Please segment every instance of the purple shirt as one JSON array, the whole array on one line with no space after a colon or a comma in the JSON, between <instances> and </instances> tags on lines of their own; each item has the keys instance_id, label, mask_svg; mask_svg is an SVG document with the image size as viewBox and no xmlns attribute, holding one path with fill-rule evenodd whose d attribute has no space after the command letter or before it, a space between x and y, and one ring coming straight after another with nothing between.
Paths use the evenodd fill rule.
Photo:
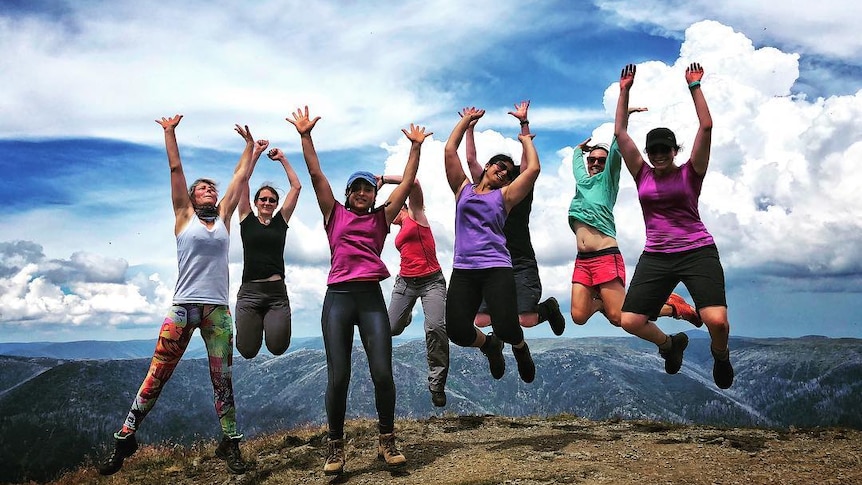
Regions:
<instances>
[{"instance_id":1,"label":"purple shirt","mask_svg":"<svg viewBox=\"0 0 862 485\"><path fill-rule=\"evenodd\" d=\"M390 274L380 257L389 228L384 210L359 214L347 210L340 202L336 201L331 215L325 227L331 251L331 269L327 281L328 285L359 279L375 280L379 281L388 278Z\"/></svg>"},{"instance_id":2,"label":"purple shirt","mask_svg":"<svg viewBox=\"0 0 862 485\"><path fill-rule=\"evenodd\" d=\"M453 268L460 269L483 269L497 267L512 267L511 257L506 245L506 240L503 230L507 216L501 190L496 189L484 194L476 194L473 186L468 184L462 189L456 202L455 241Z\"/></svg>"},{"instance_id":3,"label":"purple shirt","mask_svg":"<svg viewBox=\"0 0 862 485\"><path fill-rule=\"evenodd\" d=\"M657 177L653 168L644 162L635 178L638 194L644 217L646 232L645 252L674 253L698 248L714 244L714 240L701 220L698 209L698 202L704 177L696 173L690 160L677 169Z\"/></svg>"}]
</instances>

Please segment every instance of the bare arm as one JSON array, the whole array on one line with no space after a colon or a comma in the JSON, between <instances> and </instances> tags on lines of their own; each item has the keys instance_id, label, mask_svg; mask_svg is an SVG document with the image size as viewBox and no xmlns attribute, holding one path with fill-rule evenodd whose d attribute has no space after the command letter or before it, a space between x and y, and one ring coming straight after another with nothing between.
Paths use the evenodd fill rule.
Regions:
<instances>
[{"instance_id":1,"label":"bare arm","mask_svg":"<svg viewBox=\"0 0 862 485\"><path fill-rule=\"evenodd\" d=\"M280 163L285 171L290 187L289 191L286 195L280 210L282 217L286 223L289 222L297 204L301 189L301 183L295 171L282 151L277 148L273 148L268 154L269 158Z\"/></svg>"},{"instance_id":2,"label":"bare arm","mask_svg":"<svg viewBox=\"0 0 862 485\"><path fill-rule=\"evenodd\" d=\"M459 121L453 129L448 139L444 148L444 161L447 178L451 190L457 197L461 189L468 181L467 177L462 167L460 158L457 151L470 122L477 120L484 115L484 110L479 110L475 108L465 108Z\"/></svg>"},{"instance_id":3,"label":"bare arm","mask_svg":"<svg viewBox=\"0 0 862 485\"><path fill-rule=\"evenodd\" d=\"M164 117L155 121L162 126L164 130L166 151L169 164L170 174L172 203L175 214L175 235L188 223L194 211L191 200L189 196L176 138L175 130L183 116L178 114L172 117Z\"/></svg>"},{"instance_id":4,"label":"bare arm","mask_svg":"<svg viewBox=\"0 0 862 485\"><path fill-rule=\"evenodd\" d=\"M528 111L530 103L529 99L515 104L515 110L507 113L519 120L522 135L530 135L530 130L528 116ZM526 155L522 150L521 164L523 164L525 160Z\"/></svg>"},{"instance_id":5,"label":"bare arm","mask_svg":"<svg viewBox=\"0 0 862 485\"><path fill-rule=\"evenodd\" d=\"M318 201L319 207L324 218L324 222L327 224L335 204L335 200L330 183L320 168L319 160L315 150L311 136L311 131L320 117L318 116L313 119L309 117L307 105L304 110L298 109L293 115L293 119L286 118L287 121L294 125L301 138L301 142L303 154L315 193Z\"/></svg>"},{"instance_id":6,"label":"bare arm","mask_svg":"<svg viewBox=\"0 0 862 485\"><path fill-rule=\"evenodd\" d=\"M694 170L700 175L704 175L707 171L711 147L711 134L713 123L706 101L700 86L700 82L703 76L703 69L699 63L692 63L686 70L685 78L691 93L699 123L698 129L693 143L691 159Z\"/></svg>"},{"instance_id":7,"label":"bare arm","mask_svg":"<svg viewBox=\"0 0 862 485\"><path fill-rule=\"evenodd\" d=\"M415 179L407 199L408 213L411 218L419 224L428 228L429 224L424 209L424 195L419 180ZM400 184L402 180L402 175L383 175L379 177L380 185L388 183Z\"/></svg>"},{"instance_id":8,"label":"bare arm","mask_svg":"<svg viewBox=\"0 0 862 485\"><path fill-rule=\"evenodd\" d=\"M538 177L540 170L540 166L538 156L533 141L534 135L520 134L518 137L522 144L524 154L519 176L507 186L501 189L504 203L507 213L516 205L524 199L532 189Z\"/></svg>"},{"instance_id":9,"label":"bare arm","mask_svg":"<svg viewBox=\"0 0 862 485\"><path fill-rule=\"evenodd\" d=\"M434 134L430 132L426 133L425 128L411 123L409 131L402 129L402 131L411 142L411 147L407 162L401 180L390 195L388 200L388 204L385 208L387 223L391 223L396 217L407 197L413 187L418 167L422 144L427 137Z\"/></svg>"},{"instance_id":10,"label":"bare arm","mask_svg":"<svg viewBox=\"0 0 862 485\"><path fill-rule=\"evenodd\" d=\"M250 201L250 193L249 182L250 176L254 171L258 160L262 152L265 151L269 144L268 140L258 140L255 142L249 169L249 175L244 184L240 184L240 190L238 206L238 210L241 223L251 212L254 201Z\"/></svg>"},{"instance_id":11,"label":"bare arm","mask_svg":"<svg viewBox=\"0 0 862 485\"><path fill-rule=\"evenodd\" d=\"M629 111L628 109L629 99L629 93L634 81L636 70L635 64L629 64L621 71L620 84L620 93L616 110L615 119L615 130L614 134L621 153L628 169L632 176L635 177L643 165L644 161L635 143L630 136L627 131Z\"/></svg>"},{"instance_id":12,"label":"bare arm","mask_svg":"<svg viewBox=\"0 0 862 485\"><path fill-rule=\"evenodd\" d=\"M467 164L470 174L470 178L474 184L479 182L481 178L483 170L482 166L478 163L476 147L475 144L474 129L479 119L475 119L468 124L465 139L466 137L466 143L465 147ZM467 109L467 108L458 113L463 117Z\"/></svg>"},{"instance_id":13,"label":"bare arm","mask_svg":"<svg viewBox=\"0 0 862 485\"><path fill-rule=\"evenodd\" d=\"M235 125L235 131L241 135L246 142L246 146L241 155L234 172L233 176L223 197L219 202L218 207L219 215L229 232L230 228L230 220L239 203L239 199L243 186L247 187L249 178L251 173L251 161L255 143L253 138L247 125L243 127L239 125Z\"/></svg>"}]
</instances>

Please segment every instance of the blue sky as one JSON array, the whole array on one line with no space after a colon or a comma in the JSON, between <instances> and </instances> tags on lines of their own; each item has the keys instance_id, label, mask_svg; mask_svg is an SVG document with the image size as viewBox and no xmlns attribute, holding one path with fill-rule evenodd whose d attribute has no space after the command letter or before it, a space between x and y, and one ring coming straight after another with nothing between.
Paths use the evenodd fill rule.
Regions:
<instances>
[{"instance_id":1,"label":"blue sky","mask_svg":"<svg viewBox=\"0 0 862 485\"><path fill-rule=\"evenodd\" d=\"M537 186L531 226L545 292L568 306L575 243L565 219L572 193L571 148L586 138L609 142L619 73L626 62L639 64L631 104L650 108L632 118L630 129L637 141L653 126L670 126L684 146L691 146L696 121L683 78L684 65L699 60L706 70L703 88L715 121L711 164L701 199L701 215L717 241L727 275L731 334L758 337L818 335L862 338L862 237L862 207L856 200L862 185L856 166L862 157L862 42L854 22L862 8L851 1L799 2L600 0L590 2L497 0L470 2L256 2L254 8L235 2L187 2L154 7L136 2L11 1L0 5L0 67L5 74L0 100L0 201L6 209L0 221L0 336L2 342L152 339L169 306L176 275L175 242L162 130L153 120L178 113L185 115L177 133L186 174L227 182L243 145L232 125L248 123L254 135L284 149L305 184L290 228L285 256L295 336L317 336L329 256L322 224L293 127L283 120L303 104L322 117L313 134L324 170L337 190L354 169L400 174L410 147L399 129L418 122L436 134L424 143L419 174L426 191L427 210L446 274L451 267L454 200L443 179L442 148L462 106L478 106L488 111L477 127L479 158L503 151L519 157L518 126L506 112L521 99L531 99L530 117L543 168ZM616 211L619 242L631 272L644 243L643 221L631 178L624 172ZM598 315L581 328L569 323L565 336L624 335ZM263 158L251 180L253 188L268 180L287 188L282 168ZM241 243L234 229L231 252L231 286L234 296L241 272ZM390 238L383 256L394 275L399 263ZM671 332L689 328L676 320L662 319L659 325ZM546 327L527 331L527 338L551 336ZM406 335L421 336L421 324L414 324Z\"/></svg>"}]
</instances>

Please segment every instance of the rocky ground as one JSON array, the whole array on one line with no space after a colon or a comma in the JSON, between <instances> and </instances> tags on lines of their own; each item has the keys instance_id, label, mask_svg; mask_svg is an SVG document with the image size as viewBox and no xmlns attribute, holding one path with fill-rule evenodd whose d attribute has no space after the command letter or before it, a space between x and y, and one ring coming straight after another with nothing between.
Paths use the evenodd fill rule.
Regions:
<instances>
[{"instance_id":1,"label":"rocky ground","mask_svg":"<svg viewBox=\"0 0 862 485\"><path fill-rule=\"evenodd\" d=\"M640 421L593 421L572 416L560 416L542 419L452 415L417 421L397 421L398 444L410 462L403 470L391 472L376 457L376 424L368 420L350 421L347 426L348 442L345 475L327 478L322 472L326 437L321 427L293 430L243 442L243 452L253 463L253 469L242 475L230 475L223 462L213 456L215 442L202 443L193 447L143 446L114 477L100 477L92 466L66 474L53 484L103 483L108 484L268 484L343 483L356 485L399 484L514 484L523 485L563 483L568 484L862 484L862 431L843 429L801 430L779 430L693 426Z\"/></svg>"}]
</instances>

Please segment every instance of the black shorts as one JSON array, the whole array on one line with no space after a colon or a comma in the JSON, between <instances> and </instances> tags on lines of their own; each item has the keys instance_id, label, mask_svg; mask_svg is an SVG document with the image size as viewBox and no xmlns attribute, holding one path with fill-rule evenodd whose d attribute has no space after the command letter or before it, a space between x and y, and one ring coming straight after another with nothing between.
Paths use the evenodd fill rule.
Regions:
<instances>
[{"instance_id":1,"label":"black shorts","mask_svg":"<svg viewBox=\"0 0 862 485\"><path fill-rule=\"evenodd\" d=\"M537 312L536 308L542 293L542 287L539 275L537 263L535 260L527 259L517 259L513 261L513 272L515 281L517 298L517 306L519 314ZM488 313L487 305L484 299L477 313Z\"/></svg>"},{"instance_id":2,"label":"black shorts","mask_svg":"<svg viewBox=\"0 0 862 485\"><path fill-rule=\"evenodd\" d=\"M690 293L697 309L712 306L727 306L725 290L725 278L718 251L714 244L700 248L676 253L660 253L644 252L640 257L625 298L622 311L645 315L654 320L659 316L662 307L678 283L682 282Z\"/></svg>"}]
</instances>

